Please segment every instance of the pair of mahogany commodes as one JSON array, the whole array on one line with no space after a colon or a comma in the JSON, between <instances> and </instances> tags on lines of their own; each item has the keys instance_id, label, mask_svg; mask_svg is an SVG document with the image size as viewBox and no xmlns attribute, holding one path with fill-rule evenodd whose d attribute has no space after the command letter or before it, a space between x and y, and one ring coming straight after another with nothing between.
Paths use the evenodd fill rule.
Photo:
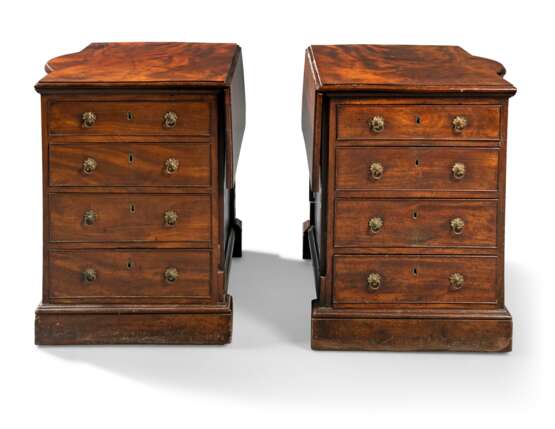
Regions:
<instances>
[{"instance_id":1,"label":"pair of mahogany commodes","mask_svg":"<svg viewBox=\"0 0 555 429\"><path fill-rule=\"evenodd\" d=\"M422 46L335 45L309 47L306 52L302 112L302 125L310 173L310 220L304 223L303 258L312 260L317 296L312 305L312 348L317 349L358 350L510 351L512 340L512 319L504 304L504 214L508 100L517 90L503 78L505 71L500 63L470 55L458 46ZM234 44L166 43L95 43L78 53L57 57L46 64L47 75L35 85L42 101L44 240L43 298L36 312L36 344L223 344L231 341L233 301L227 291L231 257L242 255L241 223L235 216L235 175L245 124L245 96L241 48Z\"/></svg>"}]
</instances>

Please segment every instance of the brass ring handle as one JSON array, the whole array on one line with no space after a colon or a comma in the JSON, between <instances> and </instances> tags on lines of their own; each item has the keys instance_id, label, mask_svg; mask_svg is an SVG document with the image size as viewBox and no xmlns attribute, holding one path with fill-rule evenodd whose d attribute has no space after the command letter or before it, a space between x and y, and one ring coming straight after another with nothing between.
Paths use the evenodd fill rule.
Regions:
<instances>
[{"instance_id":1,"label":"brass ring handle","mask_svg":"<svg viewBox=\"0 0 555 429\"><path fill-rule=\"evenodd\" d=\"M463 116L457 116L452 120L452 124L454 132L458 133L462 132L464 128L468 125L468 123L467 119Z\"/></svg>"},{"instance_id":2,"label":"brass ring handle","mask_svg":"<svg viewBox=\"0 0 555 429\"><path fill-rule=\"evenodd\" d=\"M94 210L88 210L84 213L83 218L83 223L86 225L91 225L95 223L97 218L97 214L96 213Z\"/></svg>"},{"instance_id":3,"label":"brass ring handle","mask_svg":"<svg viewBox=\"0 0 555 429\"><path fill-rule=\"evenodd\" d=\"M164 212L164 221L166 226L175 226L177 222L178 216L176 212L172 210L171 210Z\"/></svg>"},{"instance_id":4,"label":"brass ring handle","mask_svg":"<svg viewBox=\"0 0 555 429\"><path fill-rule=\"evenodd\" d=\"M380 217L372 217L368 222L368 226L371 232L375 233L379 232L382 228L384 223L382 218Z\"/></svg>"},{"instance_id":5,"label":"brass ring handle","mask_svg":"<svg viewBox=\"0 0 555 429\"><path fill-rule=\"evenodd\" d=\"M384 130L385 125L385 121L383 117L381 116L374 116L369 120L368 125L371 130L372 131L378 133Z\"/></svg>"},{"instance_id":6,"label":"brass ring handle","mask_svg":"<svg viewBox=\"0 0 555 429\"><path fill-rule=\"evenodd\" d=\"M370 273L367 278L368 288L371 290L376 290L380 288L382 279L381 275L377 273Z\"/></svg>"},{"instance_id":7,"label":"brass ring handle","mask_svg":"<svg viewBox=\"0 0 555 429\"><path fill-rule=\"evenodd\" d=\"M92 173L96 170L97 166L97 163L95 159L90 157L85 159L82 163L82 173L88 175Z\"/></svg>"},{"instance_id":8,"label":"brass ring handle","mask_svg":"<svg viewBox=\"0 0 555 429\"><path fill-rule=\"evenodd\" d=\"M377 180L381 179L383 176L384 169L381 163L377 162L372 162L369 168L369 172L372 179Z\"/></svg>"},{"instance_id":9,"label":"brass ring handle","mask_svg":"<svg viewBox=\"0 0 555 429\"><path fill-rule=\"evenodd\" d=\"M450 222L450 226L453 232L454 233L458 235L463 233L464 228L465 224L464 220L458 217L453 219Z\"/></svg>"},{"instance_id":10,"label":"brass ring handle","mask_svg":"<svg viewBox=\"0 0 555 429\"><path fill-rule=\"evenodd\" d=\"M82 127L85 128L89 128L93 126L95 124L96 120L96 116L94 112L88 111L90 112L84 112L81 117L82 123Z\"/></svg>"},{"instance_id":11,"label":"brass ring handle","mask_svg":"<svg viewBox=\"0 0 555 429\"><path fill-rule=\"evenodd\" d=\"M453 165L452 170L452 174L455 179L460 180L464 178L466 171L465 165L463 163L457 162Z\"/></svg>"},{"instance_id":12,"label":"brass ring handle","mask_svg":"<svg viewBox=\"0 0 555 429\"><path fill-rule=\"evenodd\" d=\"M179 166L179 160L178 160L174 158L168 158L165 162L165 170L167 174L172 174L176 172L178 170Z\"/></svg>"},{"instance_id":13,"label":"brass ring handle","mask_svg":"<svg viewBox=\"0 0 555 429\"><path fill-rule=\"evenodd\" d=\"M173 267L168 267L164 272L164 277L167 283L173 283L178 279L179 273L177 269Z\"/></svg>"},{"instance_id":14,"label":"brass ring handle","mask_svg":"<svg viewBox=\"0 0 555 429\"><path fill-rule=\"evenodd\" d=\"M176 113L171 111L166 113L165 113L163 117L163 126L166 128L174 128L176 125L178 117Z\"/></svg>"},{"instance_id":15,"label":"brass ring handle","mask_svg":"<svg viewBox=\"0 0 555 429\"><path fill-rule=\"evenodd\" d=\"M454 273L449 276L449 281L452 289L455 290L459 290L463 287L464 283L464 276L460 273Z\"/></svg>"},{"instance_id":16,"label":"brass ring handle","mask_svg":"<svg viewBox=\"0 0 555 429\"><path fill-rule=\"evenodd\" d=\"M97 277L96 271L95 270L91 268L86 268L82 273L82 278L84 282L89 283L95 281Z\"/></svg>"}]
</instances>

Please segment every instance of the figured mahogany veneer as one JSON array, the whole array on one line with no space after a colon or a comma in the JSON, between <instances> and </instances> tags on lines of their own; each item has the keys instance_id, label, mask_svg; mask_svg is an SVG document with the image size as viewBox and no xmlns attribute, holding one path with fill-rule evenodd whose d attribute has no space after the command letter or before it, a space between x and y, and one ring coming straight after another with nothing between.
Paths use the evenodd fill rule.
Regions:
<instances>
[{"instance_id":1,"label":"figured mahogany veneer","mask_svg":"<svg viewBox=\"0 0 555 429\"><path fill-rule=\"evenodd\" d=\"M349 350L411 350L510 351L512 342L512 319L504 304L504 224L506 137L508 100L517 90L503 78L505 71L502 65L494 61L473 56L455 46L336 45L309 47L306 52L302 124L310 171L310 220L304 224L303 257L313 261L317 297L312 306L312 347L316 349Z\"/></svg>"},{"instance_id":2,"label":"figured mahogany veneer","mask_svg":"<svg viewBox=\"0 0 555 429\"><path fill-rule=\"evenodd\" d=\"M36 313L36 344L223 344L231 341L232 303L227 287L232 256L241 256L241 222L235 218L235 173L245 122L244 88L241 49L234 44L149 43L96 43L77 53L55 58L46 65L47 75L35 86L42 99L44 225L44 255L43 300Z\"/></svg>"}]
</instances>

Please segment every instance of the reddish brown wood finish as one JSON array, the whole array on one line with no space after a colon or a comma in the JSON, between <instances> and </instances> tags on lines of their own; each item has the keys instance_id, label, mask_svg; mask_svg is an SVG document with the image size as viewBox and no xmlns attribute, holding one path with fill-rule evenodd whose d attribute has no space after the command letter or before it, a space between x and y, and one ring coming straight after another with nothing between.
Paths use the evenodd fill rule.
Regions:
<instances>
[{"instance_id":1,"label":"reddish brown wood finish","mask_svg":"<svg viewBox=\"0 0 555 429\"><path fill-rule=\"evenodd\" d=\"M311 213L306 235L314 264L317 294L312 313L312 347L316 349L351 350L412 350L507 351L511 350L512 320L504 305L504 213L507 110L508 100L517 90L503 78L504 68L499 63L470 55L458 47L442 46L397 46L345 45L308 47L306 57L303 102L303 130L311 175ZM454 273L464 274L464 287L454 291L449 278ZM371 273L380 274L380 287L369 288L368 278ZM452 230L451 221L459 217L465 222L461 233ZM371 218L381 218L383 226L374 232L368 226ZM464 175L454 176L454 163L464 164ZM457 116L464 117L454 122L465 126L457 130L453 121Z\"/></svg>"},{"instance_id":2,"label":"reddish brown wood finish","mask_svg":"<svg viewBox=\"0 0 555 429\"><path fill-rule=\"evenodd\" d=\"M199 242L199 246L208 247L210 243L210 197L201 195L156 195L134 194L115 195L111 194L73 194L55 193L50 195L50 242L128 242L145 241L160 242L165 241L180 242ZM166 225L164 214L169 211L174 211L178 216L174 226ZM84 220L85 211L93 210L96 214L96 220L91 224L87 224Z\"/></svg>"},{"instance_id":3,"label":"reddish brown wood finish","mask_svg":"<svg viewBox=\"0 0 555 429\"><path fill-rule=\"evenodd\" d=\"M108 303L157 302L190 302L200 298L206 301L210 298L210 251L160 250L156 251L134 250L64 250L49 252L49 294L50 302L55 303L71 302L92 303L104 302ZM166 280L164 274L168 268L176 268L178 275L177 279L171 283ZM93 266L96 274L94 281L86 281L82 272Z\"/></svg>"},{"instance_id":4,"label":"reddish brown wood finish","mask_svg":"<svg viewBox=\"0 0 555 429\"><path fill-rule=\"evenodd\" d=\"M498 149L447 148L411 147L407 148L391 147L385 148L379 147L337 147L336 152L336 190L409 190L452 191L497 191L498 165ZM369 167L374 163L379 163L383 168L383 173L375 179L372 175ZM464 177L456 178L453 173L453 168L456 163L462 163L465 168Z\"/></svg>"},{"instance_id":5,"label":"reddish brown wood finish","mask_svg":"<svg viewBox=\"0 0 555 429\"><path fill-rule=\"evenodd\" d=\"M381 105L354 105L342 104L337 107L337 140L378 139L406 139L410 140L423 139L432 141L453 139L460 140L498 140L499 136L500 106L474 106L410 105L406 106L400 105L393 106ZM384 121L384 129L378 132L372 130L369 126L369 121L374 117L381 117ZM467 125L459 132L455 131L452 122L458 116L463 116L467 121Z\"/></svg>"},{"instance_id":6,"label":"reddish brown wood finish","mask_svg":"<svg viewBox=\"0 0 555 429\"><path fill-rule=\"evenodd\" d=\"M50 146L49 161L50 175L49 182L51 186L186 186L209 187L211 178L210 171L210 146L206 144L187 143L183 144L179 143L162 144L158 143L121 143L105 142L101 143L58 144ZM98 167L91 173L87 174L83 172L83 161L90 157L96 161ZM179 164L176 171L168 170L166 162L172 159L177 160Z\"/></svg>"},{"instance_id":7,"label":"reddish brown wood finish","mask_svg":"<svg viewBox=\"0 0 555 429\"><path fill-rule=\"evenodd\" d=\"M399 200L384 199L380 200L336 199L335 226L335 247L411 247L415 246L450 247L496 247L496 230L497 200L441 200L437 199ZM457 217L464 221L464 229L458 234L453 232L449 222ZM377 217L383 220L383 227L377 232L372 232L369 227L369 219Z\"/></svg>"},{"instance_id":8,"label":"reddish brown wood finish","mask_svg":"<svg viewBox=\"0 0 555 429\"><path fill-rule=\"evenodd\" d=\"M388 303L397 304L422 304L481 303L496 304L496 265L497 261L495 257L431 256L405 256L389 255L369 256L337 255L334 259L334 303L370 304ZM454 272L464 275L464 283L461 288L452 287L449 278ZM377 289L370 289L367 279L370 273L378 273L381 278L381 283Z\"/></svg>"},{"instance_id":9,"label":"reddish brown wood finish","mask_svg":"<svg viewBox=\"0 0 555 429\"><path fill-rule=\"evenodd\" d=\"M160 102L146 101L59 101L51 103L49 111L49 132L50 136L65 135L133 135L192 136L208 137L210 133L210 107L208 98L203 100L199 98L197 101L183 102L159 101ZM164 126L164 115L169 112L173 112L178 116L175 126L171 128ZM89 127L83 127L82 115L86 112L93 112L96 117L95 123Z\"/></svg>"},{"instance_id":10,"label":"reddish brown wood finish","mask_svg":"<svg viewBox=\"0 0 555 429\"><path fill-rule=\"evenodd\" d=\"M240 49L237 45L169 43L93 44L82 52L52 59L45 69L50 73L35 86L42 96L44 223L44 268L42 302L36 312L36 344L223 344L230 341L232 321L231 297L226 293L231 255L240 256L241 234L240 222L235 218L234 173L244 127L244 86ZM165 214L173 211L178 216L174 226L167 222ZM83 124L84 112L94 112L94 122ZM175 126L163 117L170 112L176 113ZM94 210L93 222L86 222L85 211ZM95 272L93 277L83 275L91 269Z\"/></svg>"}]
</instances>

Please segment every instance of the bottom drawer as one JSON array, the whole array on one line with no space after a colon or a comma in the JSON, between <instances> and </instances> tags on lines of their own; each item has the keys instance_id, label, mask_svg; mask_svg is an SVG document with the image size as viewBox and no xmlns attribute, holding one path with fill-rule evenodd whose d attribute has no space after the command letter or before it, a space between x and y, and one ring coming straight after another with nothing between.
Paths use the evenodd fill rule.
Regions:
<instances>
[{"instance_id":1,"label":"bottom drawer","mask_svg":"<svg viewBox=\"0 0 555 429\"><path fill-rule=\"evenodd\" d=\"M166 301L196 298L208 298L210 294L210 251L168 250L58 250L49 252L48 269L48 291L50 302L69 300L78 300L84 302L120 302L141 300L156 301Z\"/></svg>"},{"instance_id":2,"label":"bottom drawer","mask_svg":"<svg viewBox=\"0 0 555 429\"><path fill-rule=\"evenodd\" d=\"M335 255L334 260L334 302L342 304L400 304L483 303L497 303L496 284L496 272L497 258L493 256L444 256L350 255Z\"/></svg>"}]
</instances>

